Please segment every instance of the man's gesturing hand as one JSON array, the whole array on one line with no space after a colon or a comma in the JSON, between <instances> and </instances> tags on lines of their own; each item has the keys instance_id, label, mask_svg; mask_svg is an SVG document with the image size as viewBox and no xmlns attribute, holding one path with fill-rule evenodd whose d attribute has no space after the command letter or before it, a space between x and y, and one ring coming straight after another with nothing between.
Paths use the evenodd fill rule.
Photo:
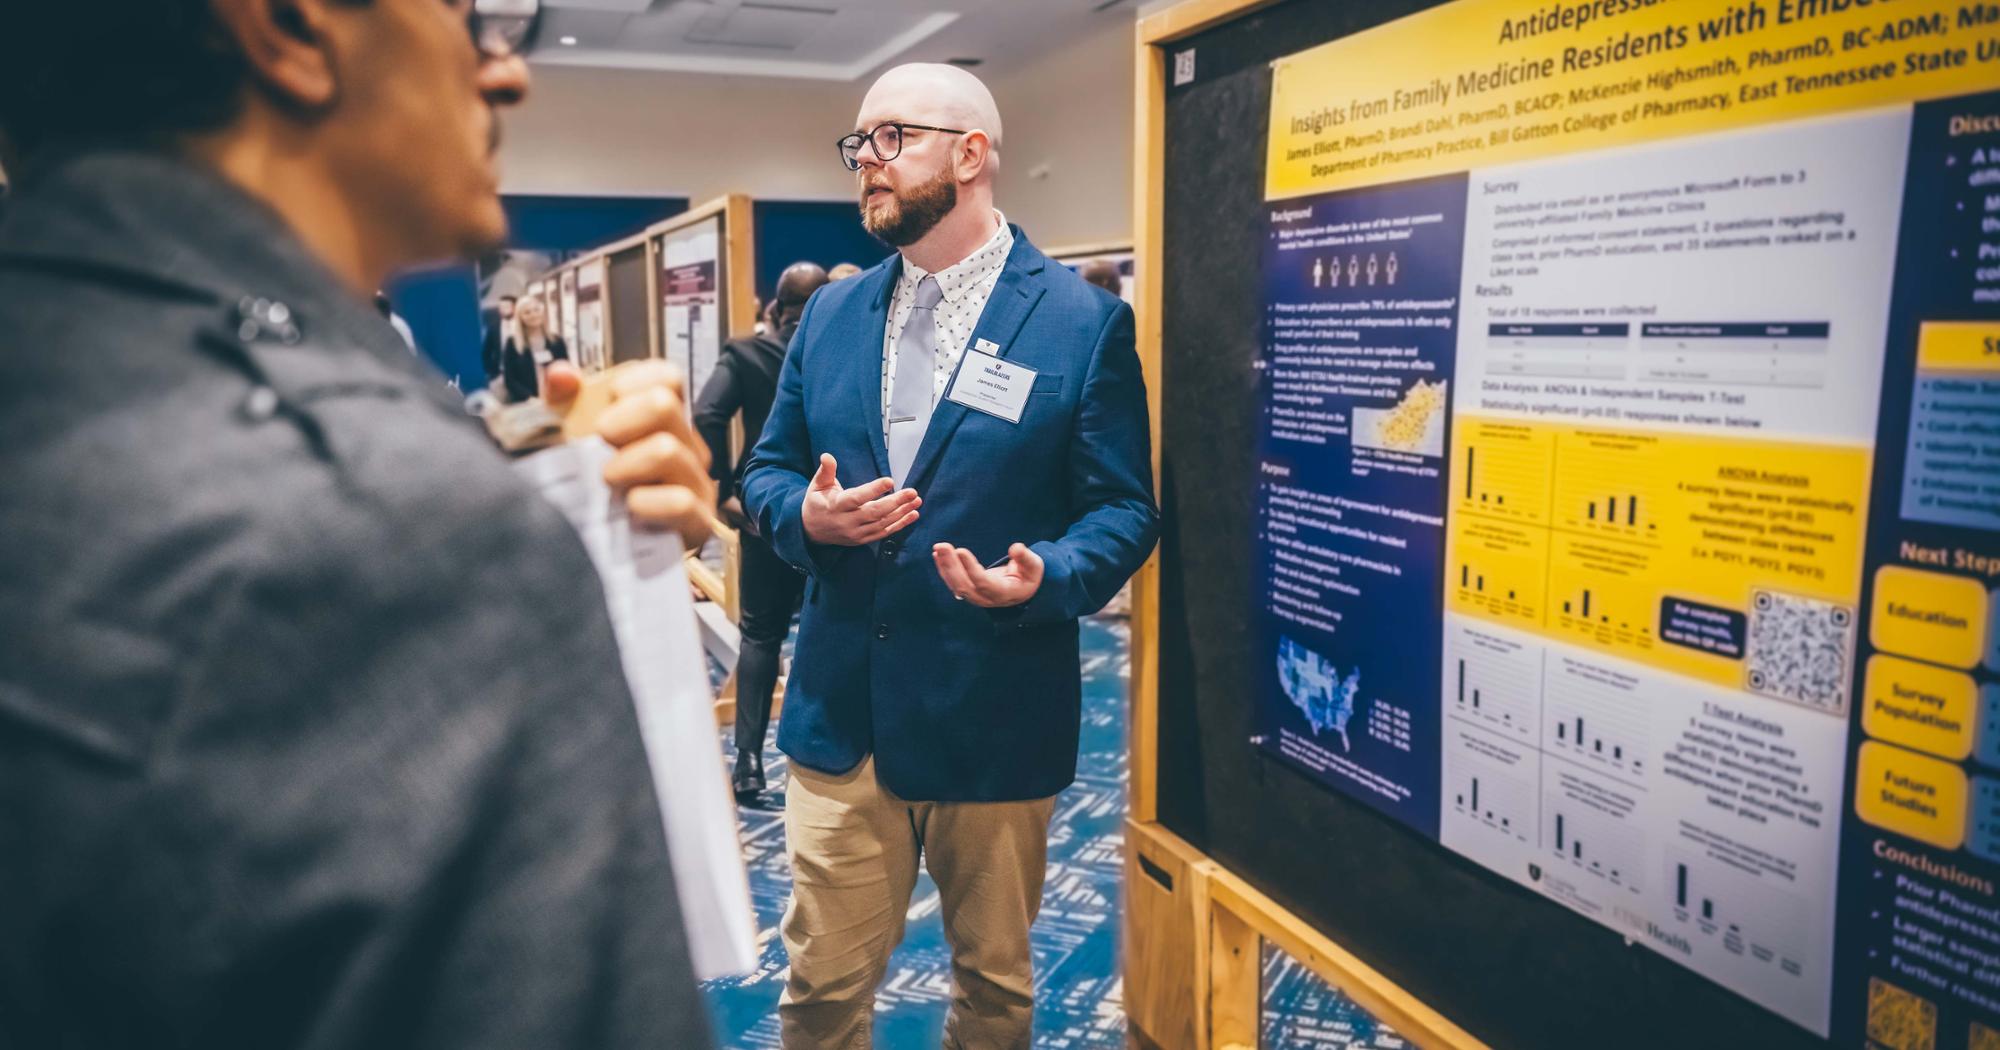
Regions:
<instances>
[{"instance_id":1,"label":"man's gesturing hand","mask_svg":"<svg viewBox=\"0 0 2000 1050\"><path fill-rule=\"evenodd\" d=\"M836 478L836 461L831 454L822 454L817 471L810 482L801 511L802 524L807 537L817 544L857 546L875 542L901 530L917 520L921 499L912 488L896 491L892 479L885 477L852 489L843 489Z\"/></svg>"},{"instance_id":2,"label":"man's gesturing hand","mask_svg":"<svg viewBox=\"0 0 2000 1050\"><path fill-rule=\"evenodd\" d=\"M981 607L994 608L1018 605L1032 598L1042 582L1044 569L1043 559L1024 544L1015 543L1010 547L1007 560L995 568L987 568L968 550L944 543L933 545L932 553L940 576L956 597Z\"/></svg>"}]
</instances>

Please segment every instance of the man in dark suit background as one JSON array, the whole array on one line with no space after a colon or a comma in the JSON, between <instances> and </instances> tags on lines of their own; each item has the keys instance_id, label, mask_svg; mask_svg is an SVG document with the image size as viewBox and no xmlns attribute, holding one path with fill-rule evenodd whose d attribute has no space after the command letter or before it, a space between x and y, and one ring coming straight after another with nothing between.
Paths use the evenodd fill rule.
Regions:
<instances>
[{"instance_id":1,"label":"man in dark suit background","mask_svg":"<svg viewBox=\"0 0 2000 1050\"><path fill-rule=\"evenodd\" d=\"M1002 126L991 96L974 76L950 65L896 67L875 83L839 150L857 179L864 225L899 252L862 275L825 286L808 305L780 376L778 397L745 479L745 508L780 555L810 577L777 743L793 761L786 799L787 846L796 879L781 931L792 965L780 1006L783 1045L796 1050L868 1046L872 999L898 939L920 861L936 879L955 981L946 1046L1026 1048L1033 1014L1029 929L1039 906L1054 796L1074 779L1081 709L1077 618L1101 608L1145 559L1157 536L1146 399L1129 307L1048 260L993 208Z\"/></svg>"},{"instance_id":2,"label":"man in dark suit background","mask_svg":"<svg viewBox=\"0 0 2000 1050\"><path fill-rule=\"evenodd\" d=\"M715 369L695 400L694 422L710 451L711 475L717 486L719 516L738 532L740 547L739 650L736 671L734 794L742 801L752 800L767 787L761 759L782 647L802 597L803 576L777 556L743 511L740 484L758 436L762 432L772 406L787 346L795 333L807 301L829 278L818 264L800 261L782 271L765 314L766 333L724 344ZM741 412L747 444L738 458L730 455L730 422Z\"/></svg>"},{"instance_id":3,"label":"man in dark suit background","mask_svg":"<svg viewBox=\"0 0 2000 1050\"><path fill-rule=\"evenodd\" d=\"M0 637L0 1034L2 1047L531 1048L705 1047L710 1040L685 941L659 808L601 589L577 534L508 465L433 368L414 357L369 301L393 269L488 250L505 234L493 161L498 110L525 95L527 17L481 17L469 0L113 0L16 5L0 35L0 125L20 155L17 198L0 230L0 326L14 341L0 401ZM636 376L599 420L616 452L606 471L638 519L700 543L712 492L676 386Z\"/></svg>"}]
</instances>

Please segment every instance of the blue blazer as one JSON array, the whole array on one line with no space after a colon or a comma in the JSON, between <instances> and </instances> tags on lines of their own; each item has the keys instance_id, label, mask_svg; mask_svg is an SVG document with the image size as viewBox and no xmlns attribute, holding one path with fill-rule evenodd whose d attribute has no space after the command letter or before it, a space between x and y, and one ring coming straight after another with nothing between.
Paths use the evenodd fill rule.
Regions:
<instances>
[{"instance_id":1,"label":"blue blazer","mask_svg":"<svg viewBox=\"0 0 2000 1050\"><path fill-rule=\"evenodd\" d=\"M901 798L926 801L1003 801L1049 797L1074 780L1080 722L1079 617L1100 609L1147 557L1157 537L1147 402L1130 307L1043 256L1016 226L1013 248L972 337L998 345L998 355L1039 373L1018 425L940 398L906 481L924 498L919 520L901 533L866 547L820 546L805 539L800 511L820 453L833 454L842 487L861 486L888 474L881 399L884 331L901 261L898 254L853 278L826 285L810 299L784 362L776 400L743 482L745 508L779 554L810 577L777 740L791 760L827 773L847 772L873 753L879 782ZM954 599L938 574L929 550L937 542L953 542L992 565L1014 541L1028 544L1045 562L1045 579L1030 602L993 611Z\"/></svg>"}]
</instances>

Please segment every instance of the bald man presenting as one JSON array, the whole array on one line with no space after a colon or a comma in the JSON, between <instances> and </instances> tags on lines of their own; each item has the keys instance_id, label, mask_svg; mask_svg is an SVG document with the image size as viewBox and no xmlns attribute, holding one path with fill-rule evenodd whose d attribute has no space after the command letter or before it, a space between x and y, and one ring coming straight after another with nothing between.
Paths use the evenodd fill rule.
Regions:
<instances>
[{"instance_id":1,"label":"bald man presenting","mask_svg":"<svg viewBox=\"0 0 2000 1050\"><path fill-rule=\"evenodd\" d=\"M1146 400L1129 307L1047 259L993 207L993 179L1001 157L1001 120L985 86L957 67L915 64L890 70L870 90L839 152L856 177L864 226L899 252L856 278L826 285L809 303L782 370L776 401L743 483L746 508L780 556L808 574L807 596L777 742L793 762L786 802L787 845L796 880L781 931L792 962L779 1013L786 1048L868 1047L872 998L899 938L920 862L937 882L955 982L944 1044L969 1049L1028 1047L1033 1011L1029 929L1039 908L1053 797L1074 779L1080 721L1077 619L1102 607L1146 557L1156 539Z\"/></svg>"}]
</instances>

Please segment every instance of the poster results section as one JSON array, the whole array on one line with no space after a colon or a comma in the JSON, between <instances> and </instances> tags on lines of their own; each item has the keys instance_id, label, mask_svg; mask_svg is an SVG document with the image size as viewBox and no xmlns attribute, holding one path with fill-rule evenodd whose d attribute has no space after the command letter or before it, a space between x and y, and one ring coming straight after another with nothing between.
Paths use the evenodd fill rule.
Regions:
<instances>
[{"instance_id":1,"label":"poster results section","mask_svg":"<svg viewBox=\"0 0 2000 1050\"><path fill-rule=\"evenodd\" d=\"M1459 176L1299 200L1271 209L1264 268L1267 297L1260 376L1263 411L1258 457L1257 627L1263 661L1259 741L1296 767L1425 832L1436 835L1439 727L1433 677L1438 658L1436 637L1421 627L1441 614L1446 418L1458 305L1465 180Z\"/></svg>"},{"instance_id":2,"label":"poster results section","mask_svg":"<svg viewBox=\"0 0 2000 1050\"><path fill-rule=\"evenodd\" d=\"M1837 854L1868 480L1909 124L1907 110L1881 110L1472 172L1469 189L1463 311L1454 399L1441 702L1445 715L1443 843L1825 1035L1833 970Z\"/></svg>"},{"instance_id":3,"label":"poster results section","mask_svg":"<svg viewBox=\"0 0 2000 1050\"><path fill-rule=\"evenodd\" d=\"M1835 1021L1850 1043L1892 1050L1988 1050L2000 1046L2000 223L2000 94L1919 105L1915 110L1884 387L1855 684L1854 778L1843 850L1842 958Z\"/></svg>"}]
</instances>

